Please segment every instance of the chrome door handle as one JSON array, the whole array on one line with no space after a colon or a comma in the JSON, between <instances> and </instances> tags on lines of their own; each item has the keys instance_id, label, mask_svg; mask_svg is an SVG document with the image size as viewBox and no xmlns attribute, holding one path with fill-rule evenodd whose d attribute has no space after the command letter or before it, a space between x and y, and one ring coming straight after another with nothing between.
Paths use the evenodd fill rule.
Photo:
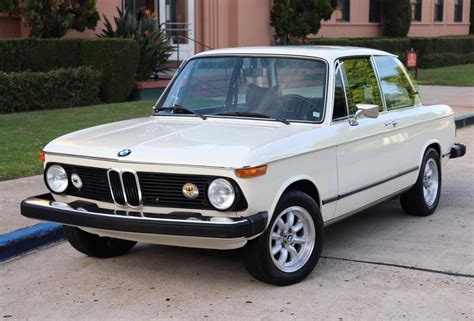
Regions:
<instances>
[{"instance_id":1,"label":"chrome door handle","mask_svg":"<svg viewBox=\"0 0 474 321\"><path fill-rule=\"evenodd\" d=\"M385 122L385 126L388 127L396 128L398 125L398 121L392 120L394 121L389 121Z\"/></svg>"}]
</instances>

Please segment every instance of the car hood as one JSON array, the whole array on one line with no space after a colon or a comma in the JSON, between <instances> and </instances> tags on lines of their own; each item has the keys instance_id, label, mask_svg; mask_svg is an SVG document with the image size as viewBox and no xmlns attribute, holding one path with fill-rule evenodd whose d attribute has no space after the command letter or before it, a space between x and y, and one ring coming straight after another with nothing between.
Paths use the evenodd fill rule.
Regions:
<instances>
[{"instance_id":1,"label":"car hood","mask_svg":"<svg viewBox=\"0 0 474 321\"><path fill-rule=\"evenodd\" d=\"M82 130L57 138L45 147L44 152L86 157L110 159L118 161L145 163L207 166L236 168L261 164L282 156L291 150L290 146L270 149L264 147L301 134L315 128L312 126L297 124L286 125L278 122L246 120L209 118L205 120L192 117L177 117L157 116L123 121L94 127ZM130 149L131 153L125 157L118 157L118 152L124 149Z\"/></svg>"}]
</instances>

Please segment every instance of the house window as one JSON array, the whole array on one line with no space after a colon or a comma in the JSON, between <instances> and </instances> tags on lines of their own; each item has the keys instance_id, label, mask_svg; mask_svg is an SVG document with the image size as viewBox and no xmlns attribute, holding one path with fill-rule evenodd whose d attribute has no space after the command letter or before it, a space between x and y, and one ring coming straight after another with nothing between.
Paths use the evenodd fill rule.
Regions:
<instances>
[{"instance_id":1,"label":"house window","mask_svg":"<svg viewBox=\"0 0 474 321\"><path fill-rule=\"evenodd\" d=\"M125 8L137 15L139 18L145 15L152 16L157 16L159 11L158 6L158 1L152 0L124 0L123 4Z\"/></svg>"},{"instance_id":2,"label":"house window","mask_svg":"<svg viewBox=\"0 0 474 321\"><path fill-rule=\"evenodd\" d=\"M454 21L457 22L462 22L463 10L463 1L461 0L455 0L454 17Z\"/></svg>"},{"instance_id":3,"label":"house window","mask_svg":"<svg viewBox=\"0 0 474 321\"><path fill-rule=\"evenodd\" d=\"M336 10L336 20L339 22L349 22L350 20L350 0L338 0L338 2Z\"/></svg>"},{"instance_id":4,"label":"house window","mask_svg":"<svg viewBox=\"0 0 474 321\"><path fill-rule=\"evenodd\" d=\"M434 21L438 21L439 22L443 21L444 1L442 0L435 0L434 15Z\"/></svg>"},{"instance_id":5,"label":"house window","mask_svg":"<svg viewBox=\"0 0 474 321\"><path fill-rule=\"evenodd\" d=\"M381 22L382 11L381 0L370 0L369 9L369 22L373 23L377 23Z\"/></svg>"},{"instance_id":6,"label":"house window","mask_svg":"<svg viewBox=\"0 0 474 321\"><path fill-rule=\"evenodd\" d=\"M422 0L413 0L411 1L412 21L421 21L422 17Z\"/></svg>"}]
</instances>

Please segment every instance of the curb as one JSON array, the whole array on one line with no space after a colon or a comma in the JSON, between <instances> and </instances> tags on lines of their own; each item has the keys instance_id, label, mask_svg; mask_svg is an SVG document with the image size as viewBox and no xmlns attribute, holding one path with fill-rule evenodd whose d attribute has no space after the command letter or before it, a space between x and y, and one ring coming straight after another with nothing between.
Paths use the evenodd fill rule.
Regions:
<instances>
[{"instance_id":1,"label":"curb","mask_svg":"<svg viewBox=\"0 0 474 321\"><path fill-rule=\"evenodd\" d=\"M474 113L470 113L472 114L468 114L460 116L455 117L455 122L457 130L458 129L474 125Z\"/></svg>"},{"instance_id":2,"label":"curb","mask_svg":"<svg viewBox=\"0 0 474 321\"><path fill-rule=\"evenodd\" d=\"M65 238L63 233L61 224L51 223L41 223L36 225L15 231L0 235L0 262L1 262L43 246L62 240Z\"/></svg>"}]
</instances>

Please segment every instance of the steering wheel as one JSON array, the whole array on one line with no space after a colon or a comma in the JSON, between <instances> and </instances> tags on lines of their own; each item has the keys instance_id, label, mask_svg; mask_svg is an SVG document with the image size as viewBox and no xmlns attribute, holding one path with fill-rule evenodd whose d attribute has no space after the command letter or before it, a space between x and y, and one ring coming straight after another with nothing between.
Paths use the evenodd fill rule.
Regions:
<instances>
[{"instance_id":1,"label":"steering wheel","mask_svg":"<svg viewBox=\"0 0 474 321\"><path fill-rule=\"evenodd\" d=\"M313 104L309 99L303 96L296 94L288 94L280 97L280 103L283 108L288 115L296 115L301 117L305 120L307 120L309 111L310 111Z\"/></svg>"}]
</instances>

